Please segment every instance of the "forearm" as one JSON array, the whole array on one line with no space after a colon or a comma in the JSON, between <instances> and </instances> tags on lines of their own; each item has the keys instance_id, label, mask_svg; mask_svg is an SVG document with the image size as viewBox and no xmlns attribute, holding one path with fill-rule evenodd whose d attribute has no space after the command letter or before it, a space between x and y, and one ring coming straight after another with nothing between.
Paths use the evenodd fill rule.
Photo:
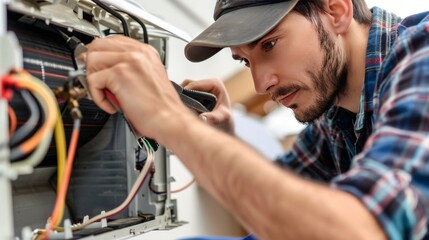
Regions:
<instances>
[{"instance_id":1,"label":"forearm","mask_svg":"<svg viewBox=\"0 0 429 240\"><path fill-rule=\"evenodd\" d=\"M174 119L180 128L173 128L174 136L183 136L187 139L168 138L161 139L161 143L174 151L195 176L200 184L219 200L224 206L234 213L248 229L254 232L263 239L344 239L345 235L349 239L357 238L372 239L382 238L383 234L374 219L358 200L349 194L301 179L290 173L282 171L245 144L200 122L189 119ZM370 234L369 237L363 234Z\"/></svg>"}]
</instances>

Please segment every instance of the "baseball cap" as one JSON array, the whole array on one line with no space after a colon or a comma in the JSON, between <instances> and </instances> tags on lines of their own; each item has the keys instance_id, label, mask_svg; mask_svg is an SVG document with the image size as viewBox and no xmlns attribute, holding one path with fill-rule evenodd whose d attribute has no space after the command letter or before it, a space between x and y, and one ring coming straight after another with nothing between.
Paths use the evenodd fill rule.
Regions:
<instances>
[{"instance_id":1,"label":"baseball cap","mask_svg":"<svg viewBox=\"0 0 429 240\"><path fill-rule=\"evenodd\" d=\"M225 47L239 46L253 42L261 38L268 33L291 11L299 0L217 0L214 12L214 20L216 21L189 43L185 46L185 55L187 59L193 62L199 62L209 58Z\"/></svg>"}]
</instances>

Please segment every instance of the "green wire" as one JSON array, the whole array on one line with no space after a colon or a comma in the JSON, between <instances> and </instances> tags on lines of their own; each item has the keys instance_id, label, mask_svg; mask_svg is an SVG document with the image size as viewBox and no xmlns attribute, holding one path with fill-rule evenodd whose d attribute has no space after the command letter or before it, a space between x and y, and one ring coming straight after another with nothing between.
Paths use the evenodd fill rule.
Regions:
<instances>
[{"instance_id":1,"label":"green wire","mask_svg":"<svg viewBox=\"0 0 429 240\"><path fill-rule=\"evenodd\" d=\"M146 144L147 145L148 145L150 150L154 152L154 150L152 146L146 138L143 139Z\"/></svg>"}]
</instances>

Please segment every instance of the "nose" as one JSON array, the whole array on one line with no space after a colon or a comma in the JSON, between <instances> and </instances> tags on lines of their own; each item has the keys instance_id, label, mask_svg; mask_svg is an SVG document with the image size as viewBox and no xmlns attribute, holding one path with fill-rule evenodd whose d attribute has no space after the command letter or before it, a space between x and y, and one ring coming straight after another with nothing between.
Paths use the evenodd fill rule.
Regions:
<instances>
[{"instance_id":1,"label":"nose","mask_svg":"<svg viewBox=\"0 0 429 240\"><path fill-rule=\"evenodd\" d=\"M252 66L251 67L251 71L254 84L255 91L259 94L265 94L269 93L269 89L275 86L279 83L279 79L277 75L273 71L269 70L269 68L258 67L254 65Z\"/></svg>"}]
</instances>

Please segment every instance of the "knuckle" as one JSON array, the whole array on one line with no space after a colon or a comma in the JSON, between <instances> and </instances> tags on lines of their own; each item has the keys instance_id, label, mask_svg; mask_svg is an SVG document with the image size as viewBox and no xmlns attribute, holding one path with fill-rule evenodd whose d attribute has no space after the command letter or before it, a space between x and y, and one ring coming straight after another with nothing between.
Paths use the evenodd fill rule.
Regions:
<instances>
[{"instance_id":1,"label":"knuckle","mask_svg":"<svg viewBox=\"0 0 429 240\"><path fill-rule=\"evenodd\" d=\"M229 112L229 109L225 107L221 107L219 110L225 120L229 120L232 119L232 114L230 110Z\"/></svg>"},{"instance_id":2,"label":"knuckle","mask_svg":"<svg viewBox=\"0 0 429 240\"><path fill-rule=\"evenodd\" d=\"M129 72L129 68L128 64L124 63L119 63L114 66L112 70L116 73L114 74L120 75L118 76L123 76Z\"/></svg>"},{"instance_id":3,"label":"knuckle","mask_svg":"<svg viewBox=\"0 0 429 240\"><path fill-rule=\"evenodd\" d=\"M221 79L219 78L215 78L217 77L213 78L207 79L207 81L211 82L216 85L219 86L219 85L223 85L223 83Z\"/></svg>"},{"instance_id":4,"label":"knuckle","mask_svg":"<svg viewBox=\"0 0 429 240\"><path fill-rule=\"evenodd\" d=\"M91 45L93 46L97 46L101 44L103 44L101 43L105 40L101 38L96 38L92 40Z\"/></svg>"},{"instance_id":5,"label":"knuckle","mask_svg":"<svg viewBox=\"0 0 429 240\"><path fill-rule=\"evenodd\" d=\"M137 48L138 48L137 51L131 51L129 54L131 59L137 61L141 61L145 59L160 59L160 56L158 52L155 48L150 45L146 44L139 44Z\"/></svg>"},{"instance_id":6,"label":"knuckle","mask_svg":"<svg viewBox=\"0 0 429 240\"><path fill-rule=\"evenodd\" d=\"M87 52L85 59L86 70L89 75L91 73L95 71L93 64L93 52Z\"/></svg>"},{"instance_id":7,"label":"knuckle","mask_svg":"<svg viewBox=\"0 0 429 240\"><path fill-rule=\"evenodd\" d=\"M193 81L189 79L185 79L185 81L184 79L181 85L183 86L187 86L190 85Z\"/></svg>"},{"instance_id":8,"label":"knuckle","mask_svg":"<svg viewBox=\"0 0 429 240\"><path fill-rule=\"evenodd\" d=\"M149 54L153 54L153 56L159 57L160 55L158 51L153 46L149 45L146 44L147 47L149 52L151 53Z\"/></svg>"},{"instance_id":9,"label":"knuckle","mask_svg":"<svg viewBox=\"0 0 429 240\"><path fill-rule=\"evenodd\" d=\"M128 61L133 62L137 62L141 61L143 57L141 53L139 52L129 52L131 53L127 53L127 55Z\"/></svg>"}]
</instances>

